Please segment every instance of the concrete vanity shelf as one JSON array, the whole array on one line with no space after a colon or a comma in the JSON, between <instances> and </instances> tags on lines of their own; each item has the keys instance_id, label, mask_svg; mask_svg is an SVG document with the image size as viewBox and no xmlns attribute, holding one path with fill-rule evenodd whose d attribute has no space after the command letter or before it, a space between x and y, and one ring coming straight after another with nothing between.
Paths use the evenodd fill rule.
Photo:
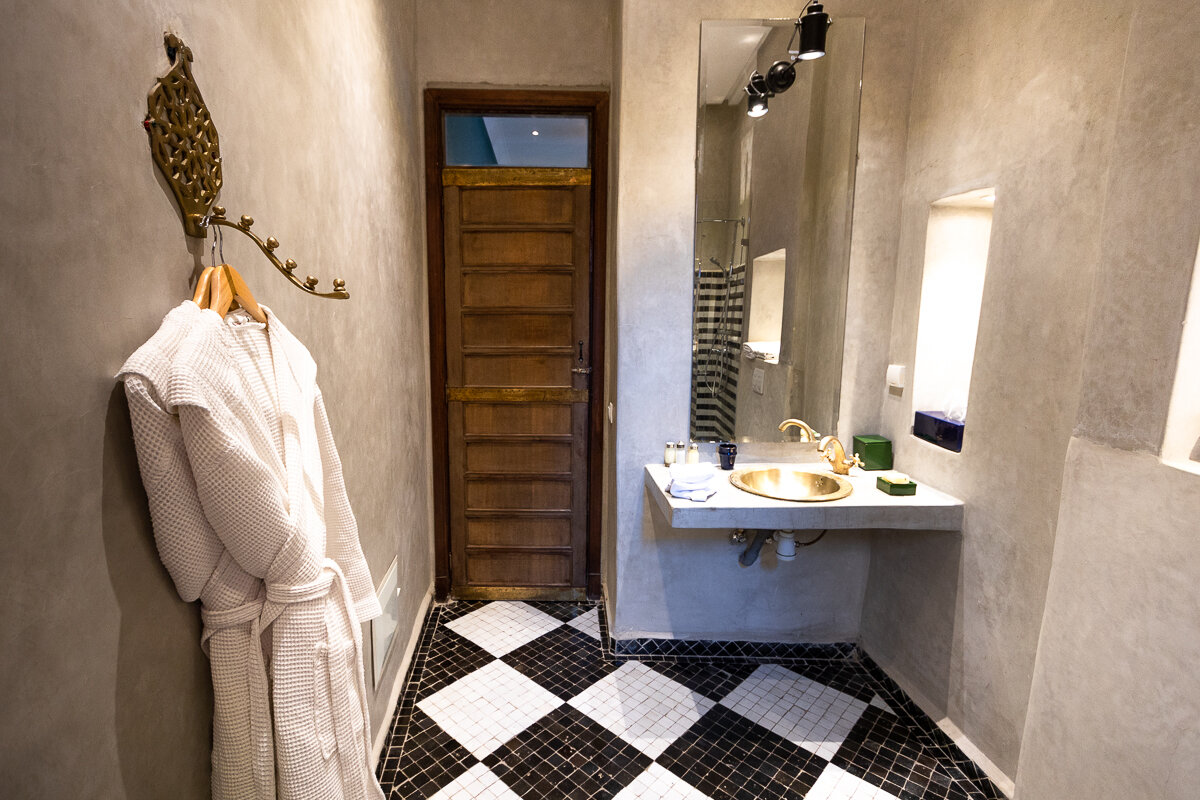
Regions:
<instances>
[{"instance_id":1,"label":"concrete vanity shelf","mask_svg":"<svg viewBox=\"0 0 1200 800\"><path fill-rule=\"evenodd\" d=\"M655 504L672 528L711 529L756 528L792 530L847 529L923 530L961 531L965 505L962 501L921 483L913 496L890 496L878 490L874 484L879 473L853 470L849 477L855 490L846 498L822 502L801 502L777 500L748 493L728 483L729 472L720 473L725 478L716 494L703 503L672 497L668 494L669 475L667 467L655 464L645 466L645 485ZM816 472L823 471L821 464L787 464L787 466ZM738 463L739 468L758 465Z\"/></svg>"}]
</instances>

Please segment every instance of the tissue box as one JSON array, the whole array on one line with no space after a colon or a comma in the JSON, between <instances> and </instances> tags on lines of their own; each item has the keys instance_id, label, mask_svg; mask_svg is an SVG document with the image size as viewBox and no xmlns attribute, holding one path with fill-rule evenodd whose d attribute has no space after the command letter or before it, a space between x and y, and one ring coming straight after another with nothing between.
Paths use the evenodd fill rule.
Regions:
<instances>
[{"instance_id":1,"label":"tissue box","mask_svg":"<svg viewBox=\"0 0 1200 800\"><path fill-rule=\"evenodd\" d=\"M950 419L940 412L930 411L916 411L912 433L918 437L954 452L961 452L963 441L964 423Z\"/></svg>"},{"instance_id":2,"label":"tissue box","mask_svg":"<svg viewBox=\"0 0 1200 800\"><path fill-rule=\"evenodd\" d=\"M876 435L857 435L852 438L852 452L858 455L863 463L863 470L885 470L892 469L893 465L892 443L889 439Z\"/></svg>"}]
</instances>

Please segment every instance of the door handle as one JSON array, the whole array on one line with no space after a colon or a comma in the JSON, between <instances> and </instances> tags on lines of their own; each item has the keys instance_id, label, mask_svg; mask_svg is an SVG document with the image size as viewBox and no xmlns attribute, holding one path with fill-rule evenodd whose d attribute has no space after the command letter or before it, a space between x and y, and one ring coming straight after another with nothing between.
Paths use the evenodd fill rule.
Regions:
<instances>
[{"instance_id":1,"label":"door handle","mask_svg":"<svg viewBox=\"0 0 1200 800\"><path fill-rule=\"evenodd\" d=\"M590 375L593 369L589 367L574 367L570 369L572 373L577 374Z\"/></svg>"}]
</instances>

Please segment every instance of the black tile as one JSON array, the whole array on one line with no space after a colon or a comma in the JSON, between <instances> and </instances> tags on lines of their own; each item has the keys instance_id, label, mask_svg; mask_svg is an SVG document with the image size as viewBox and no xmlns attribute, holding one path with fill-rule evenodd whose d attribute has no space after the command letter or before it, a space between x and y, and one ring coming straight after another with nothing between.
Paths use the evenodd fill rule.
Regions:
<instances>
[{"instance_id":1,"label":"black tile","mask_svg":"<svg viewBox=\"0 0 1200 800\"><path fill-rule=\"evenodd\" d=\"M386 783L381 776L380 782L383 789L390 792L389 797L407 800L425 800L450 783L479 761L475 757L418 708L413 710L406 739L395 759L395 763L384 772L390 777Z\"/></svg>"},{"instance_id":2,"label":"black tile","mask_svg":"<svg viewBox=\"0 0 1200 800\"><path fill-rule=\"evenodd\" d=\"M875 707L868 706L830 762L860 779L882 788L903 800L907 797L923 800L966 800L970 797L969 788L951 774L946 763L942 762L920 740L918 734L899 717Z\"/></svg>"},{"instance_id":3,"label":"black tile","mask_svg":"<svg viewBox=\"0 0 1200 800\"><path fill-rule=\"evenodd\" d=\"M739 800L745 796L765 800L799 800L806 795L827 765L826 761L734 712L719 705L712 709L661 755L656 761L714 800Z\"/></svg>"},{"instance_id":4,"label":"black tile","mask_svg":"<svg viewBox=\"0 0 1200 800\"><path fill-rule=\"evenodd\" d=\"M590 602L528 601L524 602L540 611L564 622L568 622L582 615L595 608L599 608L599 604Z\"/></svg>"},{"instance_id":5,"label":"black tile","mask_svg":"<svg viewBox=\"0 0 1200 800\"><path fill-rule=\"evenodd\" d=\"M431 640L423 671L419 677L416 689L416 698L418 702L494 660L494 656L464 637L440 624Z\"/></svg>"},{"instance_id":6,"label":"black tile","mask_svg":"<svg viewBox=\"0 0 1200 800\"><path fill-rule=\"evenodd\" d=\"M669 661L650 660L645 663L650 667L692 690L701 694L715 701L721 700L757 669L758 665L753 663L725 662L712 662L676 659Z\"/></svg>"},{"instance_id":7,"label":"black tile","mask_svg":"<svg viewBox=\"0 0 1200 800\"><path fill-rule=\"evenodd\" d=\"M651 759L572 707L561 706L510 740L484 759L484 763L517 794L526 800L542 798L610 798L630 783L652 763Z\"/></svg>"},{"instance_id":8,"label":"black tile","mask_svg":"<svg viewBox=\"0 0 1200 800\"><path fill-rule=\"evenodd\" d=\"M612 642L602 604L529 602L531 606L564 622L598 608L601 642L565 625L505 656L505 662L566 700L629 660L637 660L715 701L724 697L761 663L778 663L799 674L868 703L878 693L896 715L870 706L836 755L834 764L904 800L1002 800L999 790L865 653L851 645L803 645L736 642L694 642L644 639ZM428 798L478 761L415 706L416 702L493 660L484 650L443 626L484 606L486 602L459 602L431 606L420 635L376 774L390 798ZM488 758L525 800L611 797L643 771L650 759L567 705L535 723ZM657 760L713 798L802 798L816 779L825 761L718 705Z\"/></svg>"},{"instance_id":9,"label":"black tile","mask_svg":"<svg viewBox=\"0 0 1200 800\"><path fill-rule=\"evenodd\" d=\"M618 668L620 664L605 655L598 641L569 626L563 626L532 641L503 657L504 662L564 700L569 700Z\"/></svg>"}]
</instances>

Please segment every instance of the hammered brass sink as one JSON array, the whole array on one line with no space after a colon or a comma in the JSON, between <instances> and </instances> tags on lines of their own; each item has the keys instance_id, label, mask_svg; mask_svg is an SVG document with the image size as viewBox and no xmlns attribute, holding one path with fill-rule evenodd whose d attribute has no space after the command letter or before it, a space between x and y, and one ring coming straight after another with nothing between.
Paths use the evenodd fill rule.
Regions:
<instances>
[{"instance_id":1,"label":"hammered brass sink","mask_svg":"<svg viewBox=\"0 0 1200 800\"><path fill-rule=\"evenodd\" d=\"M836 500L848 496L853 490L852 484L845 477L826 472L815 472L785 467L760 467L737 470L731 474L730 481L735 487L750 493L774 499L804 502L819 502Z\"/></svg>"}]
</instances>

